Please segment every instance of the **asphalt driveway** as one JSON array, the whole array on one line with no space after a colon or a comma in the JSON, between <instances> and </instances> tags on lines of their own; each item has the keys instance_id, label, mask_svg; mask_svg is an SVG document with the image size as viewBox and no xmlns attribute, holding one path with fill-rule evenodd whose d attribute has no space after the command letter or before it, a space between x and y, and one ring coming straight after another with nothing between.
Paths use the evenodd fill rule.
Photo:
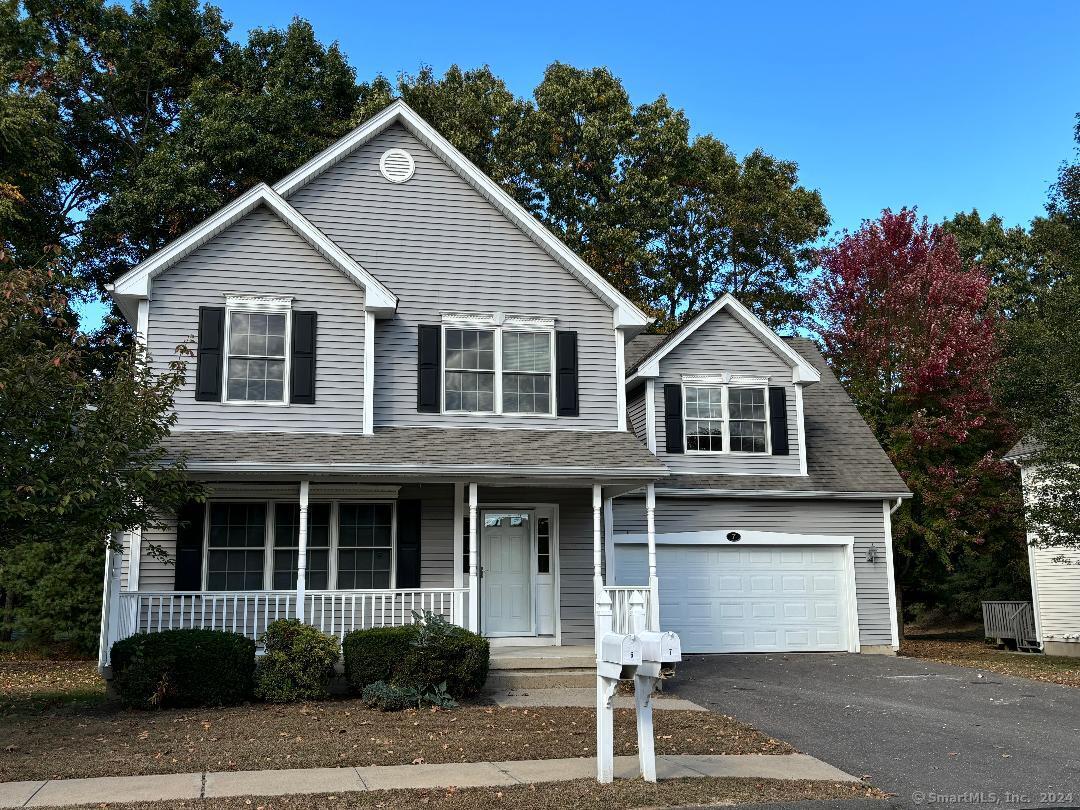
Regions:
<instances>
[{"instance_id":1,"label":"asphalt driveway","mask_svg":"<svg viewBox=\"0 0 1080 810\"><path fill-rule=\"evenodd\" d=\"M1080 807L1080 689L911 659L864 655L825 654L690 656L680 666L676 677L664 690L748 723L893 794L892 806Z\"/></svg>"}]
</instances>

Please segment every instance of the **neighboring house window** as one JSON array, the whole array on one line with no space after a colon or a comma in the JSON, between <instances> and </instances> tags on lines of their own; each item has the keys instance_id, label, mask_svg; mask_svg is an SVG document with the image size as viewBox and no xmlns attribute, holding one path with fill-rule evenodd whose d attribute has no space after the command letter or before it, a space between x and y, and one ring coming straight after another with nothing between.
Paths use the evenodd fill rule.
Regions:
<instances>
[{"instance_id":1,"label":"neighboring house window","mask_svg":"<svg viewBox=\"0 0 1080 810\"><path fill-rule=\"evenodd\" d=\"M391 588L393 564L393 506L389 503L376 504L341 504L339 508L338 531L338 588L343 589Z\"/></svg>"},{"instance_id":2,"label":"neighboring house window","mask_svg":"<svg viewBox=\"0 0 1080 810\"><path fill-rule=\"evenodd\" d=\"M215 503L210 505L207 547L206 590L261 590L263 586L264 558L266 539L266 503Z\"/></svg>"},{"instance_id":3,"label":"neighboring house window","mask_svg":"<svg viewBox=\"0 0 1080 810\"><path fill-rule=\"evenodd\" d=\"M274 508L273 571L272 590L290 590L296 588L299 552L300 507L298 503L275 503ZM330 523L331 504L327 503L309 503L305 583L308 589L324 590L329 588L329 564L331 540Z\"/></svg>"},{"instance_id":4,"label":"neighboring house window","mask_svg":"<svg viewBox=\"0 0 1080 810\"><path fill-rule=\"evenodd\" d=\"M507 318L499 323L482 327L446 325L444 329L443 410L450 413L553 415L554 321L539 319L519 319Z\"/></svg>"},{"instance_id":5,"label":"neighboring house window","mask_svg":"<svg viewBox=\"0 0 1080 810\"><path fill-rule=\"evenodd\" d=\"M765 454L769 452L767 389L765 386L733 385L688 385L684 386L684 429L687 452L718 453L723 452Z\"/></svg>"},{"instance_id":6,"label":"neighboring house window","mask_svg":"<svg viewBox=\"0 0 1080 810\"><path fill-rule=\"evenodd\" d=\"M226 401L284 403L286 399L287 358L289 327L289 301L282 299L230 299L227 306L226 337Z\"/></svg>"}]
</instances>

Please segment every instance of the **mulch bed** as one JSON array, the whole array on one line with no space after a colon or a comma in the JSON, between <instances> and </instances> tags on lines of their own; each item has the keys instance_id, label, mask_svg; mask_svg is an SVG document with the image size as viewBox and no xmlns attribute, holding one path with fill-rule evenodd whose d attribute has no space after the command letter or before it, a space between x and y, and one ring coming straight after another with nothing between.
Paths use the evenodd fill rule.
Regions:
<instances>
[{"instance_id":1,"label":"mulch bed","mask_svg":"<svg viewBox=\"0 0 1080 810\"><path fill-rule=\"evenodd\" d=\"M115 810L345 810L359 807L389 810L410 810L420 807L436 810L464 810L478 807L523 810L564 810L568 808L587 810L625 810L629 808L772 803L790 803L813 800L884 798L884 794L865 785L823 781L797 781L730 778L671 779L652 785L637 780L601 785L591 780L491 788L383 791L337 795L327 794L280 797L246 797L152 802L129 804L90 805Z\"/></svg>"},{"instance_id":2,"label":"mulch bed","mask_svg":"<svg viewBox=\"0 0 1080 810\"><path fill-rule=\"evenodd\" d=\"M930 638L904 639L900 649L900 655L954 665L981 669L1003 674L1074 687L1080 687L1080 658L1074 658L1012 653L997 650L980 640L947 640Z\"/></svg>"},{"instance_id":3,"label":"mulch bed","mask_svg":"<svg viewBox=\"0 0 1080 810\"><path fill-rule=\"evenodd\" d=\"M451 711L415 710L393 713L372 711L353 698L323 702L279 706L256 704L214 709L173 710L160 712L62 709L50 714L10 715L0 722L0 781L210 771L410 764L593 756L595 744L594 710L581 708L500 708L470 704ZM656 748L657 754L785 754L795 749L729 717L714 713L666 710L655 713ZM632 710L616 710L615 753L636 754L635 720Z\"/></svg>"}]
</instances>

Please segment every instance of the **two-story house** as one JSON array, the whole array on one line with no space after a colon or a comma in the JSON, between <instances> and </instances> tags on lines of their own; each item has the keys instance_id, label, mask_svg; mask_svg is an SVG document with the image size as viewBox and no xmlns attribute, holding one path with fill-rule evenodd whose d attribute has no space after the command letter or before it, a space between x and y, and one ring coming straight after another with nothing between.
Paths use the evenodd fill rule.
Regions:
<instances>
[{"instance_id":1,"label":"two-story house","mask_svg":"<svg viewBox=\"0 0 1080 810\"><path fill-rule=\"evenodd\" d=\"M208 502L188 504L165 531L139 531L115 538L125 551L108 555L100 663L107 665L110 642L135 632L182 627L226 628L257 637L273 619L293 615L339 636L352 629L412 621L412 610L432 610L506 645L590 646L597 595L608 593L623 624L633 591L645 599L650 620L685 633L693 650L863 649L896 646L888 520L890 504L907 491L857 413L807 341L781 341L735 301L726 297L667 340L642 335L650 320L402 102L397 102L272 187L260 184L116 281L110 292L160 370L184 343L196 352L174 404L178 419L167 445L210 490Z\"/></svg>"}]
</instances>

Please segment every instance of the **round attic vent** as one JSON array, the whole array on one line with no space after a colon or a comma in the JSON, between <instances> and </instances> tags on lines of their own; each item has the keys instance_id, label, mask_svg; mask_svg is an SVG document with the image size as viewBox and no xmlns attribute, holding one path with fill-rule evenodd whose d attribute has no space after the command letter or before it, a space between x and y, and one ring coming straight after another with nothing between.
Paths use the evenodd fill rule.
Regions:
<instances>
[{"instance_id":1,"label":"round attic vent","mask_svg":"<svg viewBox=\"0 0 1080 810\"><path fill-rule=\"evenodd\" d=\"M415 161L409 152L399 148L392 148L383 153L380 160L380 171L387 180L394 183L403 183L411 179L415 171Z\"/></svg>"}]
</instances>

